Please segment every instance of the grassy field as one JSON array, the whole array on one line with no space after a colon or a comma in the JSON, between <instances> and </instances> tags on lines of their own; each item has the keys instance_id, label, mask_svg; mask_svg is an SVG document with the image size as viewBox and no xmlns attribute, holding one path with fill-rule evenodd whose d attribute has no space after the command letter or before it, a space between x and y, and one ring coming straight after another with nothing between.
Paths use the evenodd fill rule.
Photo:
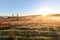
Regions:
<instances>
[{"instance_id":1,"label":"grassy field","mask_svg":"<svg viewBox=\"0 0 60 40\"><path fill-rule=\"evenodd\" d=\"M10 39L11 40L10 37L14 39L15 40L60 40L60 20L59 22L60 18L59 20L60 17L58 16L41 16L37 15L39 16L29 16L17 17L13 18L15 17L9 17L6 19L1 19L0 22L0 40L9 40Z\"/></svg>"}]
</instances>

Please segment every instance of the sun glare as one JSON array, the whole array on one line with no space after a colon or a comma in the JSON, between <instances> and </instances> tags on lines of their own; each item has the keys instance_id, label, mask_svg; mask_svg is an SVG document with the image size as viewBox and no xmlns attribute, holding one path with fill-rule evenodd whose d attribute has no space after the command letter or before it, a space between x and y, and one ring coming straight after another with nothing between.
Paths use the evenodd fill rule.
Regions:
<instances>
[{"instance_id":1,"label":"sun glare","mask_svg":"<svg viewBox=\"0 0 60 40\"><path fill-rule=\"evenodd\" d=\"M45 16L52 13L54 11L52 9L47 7L44 7L40 9L40 14L44 16Z\"/></svg>"}]
</instances>

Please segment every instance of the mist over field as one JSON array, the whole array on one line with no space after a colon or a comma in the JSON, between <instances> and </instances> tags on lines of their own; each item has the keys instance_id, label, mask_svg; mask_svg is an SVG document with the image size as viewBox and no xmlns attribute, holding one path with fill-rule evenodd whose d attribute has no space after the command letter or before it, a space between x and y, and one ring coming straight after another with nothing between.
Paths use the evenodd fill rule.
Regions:
<instances>
[{"instance_id":1,"label":"mist over field","mask_svg":"<svg viewBox=\"0 0 60 40\"><path fill-rule=\"evenodd\" d=\"M54 16L56 15L52 16L47 15L49 16L47 16L35 15L32 15L28 16L9 16L5 17L7 16L3 17L0 17L0 39L3 40L1 39L6 40L13 38L11 39L18 40L58 40L56 39L60 40L60 20L59 22L60 18L59 20L60 16ZM11 37L12 38L10 38L10 37Z\"/></svg>"}]
</instances>

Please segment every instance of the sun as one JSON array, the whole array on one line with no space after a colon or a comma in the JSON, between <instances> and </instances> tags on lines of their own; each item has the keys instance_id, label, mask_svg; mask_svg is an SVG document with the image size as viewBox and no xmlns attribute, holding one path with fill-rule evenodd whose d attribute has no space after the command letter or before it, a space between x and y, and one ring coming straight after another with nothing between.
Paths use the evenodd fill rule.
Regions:
<instances>
[{"instance_id":1,"label":"sun","mask_svg":"<svg viewBox=\"0 0 60 40\"><path fill-rule=\"evenodd\" d=\"M40 14L44 16L51 14L53 12L52 8L44 7L40 9Z\"/></svg>"},{"instance_id":2,"label":"sun","mask_svg":"<svg viewBox=\"0 0 60 40\"><path fill-rule=\"evenodd\" d=\"M48 13L42 12L41 15L44 16L48 15Z\"/></svg>"}]
</instances>

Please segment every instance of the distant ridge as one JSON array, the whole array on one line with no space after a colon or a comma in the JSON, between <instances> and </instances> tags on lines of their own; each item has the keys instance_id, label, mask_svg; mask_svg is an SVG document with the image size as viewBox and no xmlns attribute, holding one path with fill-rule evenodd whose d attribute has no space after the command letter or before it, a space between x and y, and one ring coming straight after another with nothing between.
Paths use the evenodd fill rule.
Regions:
<instances>
[{"instance_id":1,"label":"distant ridge","mask_svg":"<svg viewBox=\"0 0 60 40\"><path fill-rule=\"evenodd\" d=\"M44 16L40 14L36 14L38 15L23 15L19 16L21 15L17 16L19 15L13 16L14 15L6 16L0 16L1 17L21 17L25 16L23 17L32 16ZM49 14L45 16L60 16L60 14L56 14L58 13L54 14Z\"/></svg>"},{"instance_id":2,"label":"distant ridge","mask_svg":"<svg viewBox=\"0 0 60 40\"><path fill-rule=\"evenodd\" d=\"M47 16L60 16L60 14L50 14Z\"/></svg>"},{"instance_id":3,"label":"distant ridge","mask_svg":"<svg viewBox=\"0 0 60 40\"><path fill-rule=\"evenodd\" d=\"M47 14L50 16L60 16L60 14L56 14L58 13L54 14ZM40 14L36 15L24 15L27 16L43 16Z\"/></svg>"}]
</instances>

